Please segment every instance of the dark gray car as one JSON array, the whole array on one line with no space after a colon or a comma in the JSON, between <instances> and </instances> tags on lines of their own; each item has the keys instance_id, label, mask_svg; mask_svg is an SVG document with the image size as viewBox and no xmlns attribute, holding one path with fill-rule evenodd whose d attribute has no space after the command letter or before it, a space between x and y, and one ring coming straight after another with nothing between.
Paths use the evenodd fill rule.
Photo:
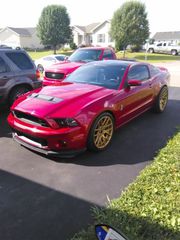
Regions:
<instances>
[{"instance_id":1,"label":"dark gray car","mask_svg":"<svg viewBox=\"0 0 180 240\"><path fill-rule=\"evenodd\" d=\"M36 68L33 62L27 53L23 50L0 49L0 104L3 103L8 103L8 105L12 105L12 104L17 97L24 93L36 88L41 87L42 84L40 80L40 76L39 72L37 72Z\"/></svg>"}]
</instances>

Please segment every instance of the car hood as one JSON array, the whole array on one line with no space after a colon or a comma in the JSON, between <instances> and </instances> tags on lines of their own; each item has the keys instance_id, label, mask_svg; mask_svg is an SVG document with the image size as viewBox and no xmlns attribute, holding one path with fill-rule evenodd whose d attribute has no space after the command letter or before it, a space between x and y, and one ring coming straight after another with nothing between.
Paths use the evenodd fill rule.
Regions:
<instances>
[{"instance_id":1,"label":"car hood","mask_svg":"<svg viewBox=\"0 0 180 240\"><path fill-rule=\"evenodd\" d=\"M88 105L114 93L115 90L107 89L106 88L93 85L86 84L70 83L62 83L62 86L51 86L45 87L41 89L33 91L25 97L21 97L13 104L12 110L16 110L24 112L41 118L50 117L72 117L78 114L81 110L83 108Z\"/></svg>"},{"instance_id":2,"label":"car hood","mask_svg":"<svg viewBox=\"0 0 180 240\"><path fill-rule=\"evenodd\" d=\"M66 73L66 74L71 72L75 70L76 68L81 67L79 66L86 64L83 62L61 62L63 63L58 63L54 64L50 67L46 68L46 72L61 72Z\"/></svg>"}]
</instances>

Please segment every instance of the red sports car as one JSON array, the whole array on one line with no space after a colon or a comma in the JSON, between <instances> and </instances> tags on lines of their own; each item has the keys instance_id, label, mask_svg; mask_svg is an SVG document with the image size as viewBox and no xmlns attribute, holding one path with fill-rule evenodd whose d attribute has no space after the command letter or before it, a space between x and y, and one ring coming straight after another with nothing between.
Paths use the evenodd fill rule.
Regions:
<instances>
[{"instance_id":1,"label":"red sports car","mask_svg":"<svg viewBox=\"0 0 180 240\"><path fill-rule=\"evenodd\" d=\"M152 65L144 63L113 60L108 60L89 63L79 68L63 81L60 86L48 86L28 93L18 98L12 107L8 119L9 124L13 130L13 138L22 145L33 150L46 154L68 154L72 155L82 150L87 149L95 151L100 151L106 149L110 143L115 129L116 129L147 110L152 108L157 112L163 112L168 102L168 84L170 75L165 68L157 68Z\"/></svg>"}]
</instances>

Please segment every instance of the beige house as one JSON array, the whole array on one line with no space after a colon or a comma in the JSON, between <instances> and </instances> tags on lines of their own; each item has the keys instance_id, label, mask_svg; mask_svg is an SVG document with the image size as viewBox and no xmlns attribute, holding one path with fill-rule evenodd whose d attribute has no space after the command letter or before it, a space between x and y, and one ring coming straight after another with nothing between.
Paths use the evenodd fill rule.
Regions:
<instances>
[{"instance_id":1,"label":"beige house","mask_svg":"<svg viewBox=\"0 0 180 240\"><path fill-rule=\"evenodd\" d=\"M78 46L83 44L88 46L91 45L96 46L100 46L104 47L106 46L110 46L114 47L115 44L114 43L111 38L109 34L110 28L110 21L108 20L105 21L100 23L93 23L89 25L85 26L81 26L77 25L73 26L73 37L74 43Z\"/></svg>"},{"instance_id":2,"label":"beige house","mask_svg":"<svg viewBox=\"0 0 180 240\"><path fill-rule=\"evenodd\" d=\"M151 38L153 39L157 42L169 42L174 45L176 45L180 44L180 31L175 31L171 32L158 32Z\"/></svg>"},{"instance_id":3,"label":"beige house","mask_svg":"<svg viewBox=\"0 0 180 240\"><path fill-rule=\"evenodd\" d=\"M36 32L36 28L17 28L7 27L5 28L0 30L0 45L3 44L13 47L13 48L17 47L34 49L43 48L43 45L39 43L41 42L37 36Z\"/></svg>"}]
</instances>

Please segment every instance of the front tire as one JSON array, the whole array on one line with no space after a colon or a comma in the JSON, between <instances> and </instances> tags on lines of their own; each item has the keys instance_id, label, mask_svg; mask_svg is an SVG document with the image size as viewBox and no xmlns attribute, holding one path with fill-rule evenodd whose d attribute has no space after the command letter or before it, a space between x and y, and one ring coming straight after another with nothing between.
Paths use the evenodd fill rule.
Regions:
<instances>
[{"instance_id":1,"label":"front tire","mask_svg":"<svg viewBox=\"0 0 180 240\"><path fill-rule=\"evenodd\" d=\"M153 109L156 113L160 113L164 112L165 109L168 101L168 90L167 86L164 86L160 91L160 92L155 102Z\"/></svg>"},{"instance_id":2,"label":"front tire","mask_svg":"<svg viewBox=\"0 0 180 240\"><path fill-rule=\"evenodd\" d=\"M10 92L8 101L9 105L10 107L16 99L21 95L31 90L27 87L25 86L18 86L16 87Z\"/></svg>"},{"instance_id":3,"label":"front tire","mask_svg":"<svg viewBox=\"0 0 180 240\"><path fill-rule=\"evenodd\" d=\"M114 131L114 120L113 116L109 113L107 112L105 112L103 113L97 117L92 126L88 137L87 147L90 151L94 151L96 152L105 150L109 145L112 139L112 138Z\"/></svg>"}]
</instances>

